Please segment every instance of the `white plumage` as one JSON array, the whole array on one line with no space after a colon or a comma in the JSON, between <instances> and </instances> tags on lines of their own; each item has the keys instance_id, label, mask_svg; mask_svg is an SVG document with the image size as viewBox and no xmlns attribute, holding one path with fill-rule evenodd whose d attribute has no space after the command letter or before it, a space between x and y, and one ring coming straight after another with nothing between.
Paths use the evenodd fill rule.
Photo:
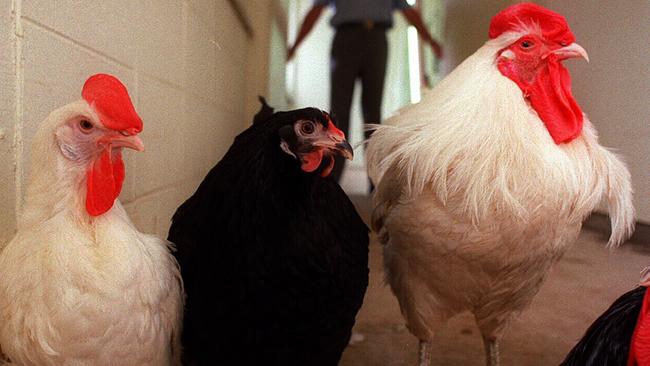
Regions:
<instances>
[{"instance_id":1,"label":"white plumage","mask_svg":"<svg viewBox=\"0 0 650 366\"><path fill-rule=\"evenodd\" d=\"M141 365L163 365L180 364L179 342L182 311L182 286L178 266L169 251L170 243L139 232L135 227L118 201L105 215L89 216L84 208L87 160L69 160L71 156L80 157L87 153L68 143L72 135L65 124L83 117L98 124L100 119L95 110L84 100L57 109L43 122L34 140L30 178L17 233L0 254L0 347L13 364L45 366L50 365Z\"/></svg>"},{"instance_id":2,"label":"white plumage","mask_svg":"<svg viewBox=\"0 0 650 366\"><path fill-rule=\"evenodd\" d=\"M567 144L556 144L535 111L527 102L517 84L500 73L496 65L498 53L525 33L508 32L488 42L459 66L434 89L424 94L421 102L403 109L385 125L377 127L368 144L367 153L369 175L376 186L372 224L384 248L386 278L397 298L410 331L424 343L430 342L438 328L451 316L465 310L473 312L485 340L489 359L498 363L496 343L508 319L528 305L538 291L550 268L577 238L583 221L596 207L603 197L608 197L613 231L608 246L618 245L632 233L634 221L629 171L617 156L598 144L596 131L586 117L582 135Z\"/></svg>"}]
</instances>

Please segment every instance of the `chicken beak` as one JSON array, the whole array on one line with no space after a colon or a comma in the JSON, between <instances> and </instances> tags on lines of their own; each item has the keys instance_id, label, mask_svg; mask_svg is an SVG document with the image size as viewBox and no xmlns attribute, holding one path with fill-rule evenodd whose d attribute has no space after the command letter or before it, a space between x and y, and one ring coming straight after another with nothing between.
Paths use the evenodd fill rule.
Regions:
<instances>
[{"instance_id":1,"label":"chicken beak","mask_svg":"<svg viewBox=\"0 0 650 366\"><path fill-rule=\"evenodd\" d=\"M322 132L315 138L311 140L312 145L325 149L336 155L338 155L352 161L354 155L352 146L347 141L345 138L345 134L340 130L330 121Z\"/></svg>"},{"instance_id":2,"label":"chicken beak","mask_svg":"<svg viewBox=\"0 0 650 366\"><path fill-rule=\"evenodd\" d=\"M345 138L345 134L340 130L330 121L327 125L327 127L325 130L325 136L324 140L321 145L329 149L333 152L351 161L354 157L354 151L348 142Z\"/></svg>"},{"instance_id":3,"label":"chicken beak","mask_svg":"<svg viewBox=\"0 0 650 366\"><path fill-rule=\"evenodd\" d=\"M353 149L351 145L343 138L337 133L328 133L322 137L317 140L312 141L313 145L326 149L330 151L334 154L339 155L349 160L353 160Z\"/></svg>"},{"instance_id":4,"label":"chicken beak","mask_svg":"<svg viewBox=\"0 0 650 366\"><path fill-rule=\"evenodd\" d=\"M554 54L558 56L559 60L564 60L570 58L582 58L589 62L589 58L587 52L583 47L576 43L573 43L569 45L556 50L552 52Z\"/></svg>"},{"instance_id":5,"label":"chicken beak","mask_svg":"<svg viewBox=\"0 0 650 366\"><path fill-rule=\"evenodd\" d=\"M349 160L353 160L354 155L352 146L345 140L342 141L335 144L335 149L338 151L341 156Z\"/></svg>"},{"instance_id":6,"label":"chicken beak","mask_svg":"<svg viewBox=\"0 0 650 366\"><path fill-rule=\"evenodd\" d=\"M113 147L120 147L129 148L138 151L144 151L144 145L141 139L136 135L118 135L110 138L110 145Z\"/></svg>"},{"instance_id":7,"label":"chicken beak","mask_svg":"<svg viewBox=\"0 0 650 366\"><path fill-rule=\"evenodd\" d=\"M354 155L352 146L349 144L345 138L345 134L339 129L329 120L326 130L327 140L328 140L325 144L329 149L337 153L341 156L349 160L352 160Z\"/></svg>"}]
</instances>

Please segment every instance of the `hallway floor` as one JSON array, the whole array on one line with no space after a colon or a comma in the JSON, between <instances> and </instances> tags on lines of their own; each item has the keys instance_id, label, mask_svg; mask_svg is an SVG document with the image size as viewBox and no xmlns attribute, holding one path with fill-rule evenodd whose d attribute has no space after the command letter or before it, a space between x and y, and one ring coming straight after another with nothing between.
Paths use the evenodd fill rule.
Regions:
<instances>
[{"instance_id":1,"label":"hallway floor","mask_svg":"<svg viewBox=\"0 0 650 366\"><path fill-rule=\"evenodd\" d=\"M577 242L551 272L549 277L530 307L511 323L501 344L502 365L533 366L557 365L589 326L617 297L635 287L641 270L650 264L650 248L645 248L640 244L629 242L613 252L605 248L606 238L600 233L584 229ZM404 326L397 301L388 287L383 284L382 254L380 246L372 237L370 249L370 282L363 306L357 317L355 332L361 333L366 339L348 347L343 356L340 366L416 366L418 342ZM432 366L448 365L481 366L485 364L482 340L472 317L468 312L454 318L441 330L434 344L434 354ZM356 195L353 199L362 216L367 221L370 209L369 199Z\"/></svg>"}]
</instances>

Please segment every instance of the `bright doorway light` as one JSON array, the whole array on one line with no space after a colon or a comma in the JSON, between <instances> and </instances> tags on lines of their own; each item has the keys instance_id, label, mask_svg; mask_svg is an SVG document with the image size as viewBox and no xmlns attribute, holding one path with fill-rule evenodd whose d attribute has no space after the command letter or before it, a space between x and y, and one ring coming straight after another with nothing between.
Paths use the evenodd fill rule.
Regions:
<instances>
[{"instance_id":1,"label":"bright doorway light","mask_svg":"<svg viewBox=\"0 0 650 366\"><path fill-rule=\"evenodd\" d=\"M417 31L414 26L409 26L407 31L409 70L410 98L411 103L418 103L421 98L421 90L420 67L419 44Z\"/></svg>"}]
</instances>

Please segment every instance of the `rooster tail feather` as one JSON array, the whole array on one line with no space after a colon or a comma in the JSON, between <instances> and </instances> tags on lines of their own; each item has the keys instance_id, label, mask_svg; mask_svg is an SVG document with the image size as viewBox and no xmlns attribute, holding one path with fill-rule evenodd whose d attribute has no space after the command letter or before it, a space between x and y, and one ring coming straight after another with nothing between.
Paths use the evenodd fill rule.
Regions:
<instances>
[{"instance_id":1,"label":"rooster tail feather","mask_svg":"<svg viewBox=\"0 0 650 366\"><path fill-rule=\"evenodd\" d=\"M609 214L611 223L612 232L607 247L612 248L618 246L631 236L634 230L635 222L635 211L632 198L633 192L631 185L631 177L629 171L624 163L615 154L610 152L603 148L605 152L602 156L605 162L607 168L606 173L606 193L608 201Z\"/></svg>"}]
</instances>

